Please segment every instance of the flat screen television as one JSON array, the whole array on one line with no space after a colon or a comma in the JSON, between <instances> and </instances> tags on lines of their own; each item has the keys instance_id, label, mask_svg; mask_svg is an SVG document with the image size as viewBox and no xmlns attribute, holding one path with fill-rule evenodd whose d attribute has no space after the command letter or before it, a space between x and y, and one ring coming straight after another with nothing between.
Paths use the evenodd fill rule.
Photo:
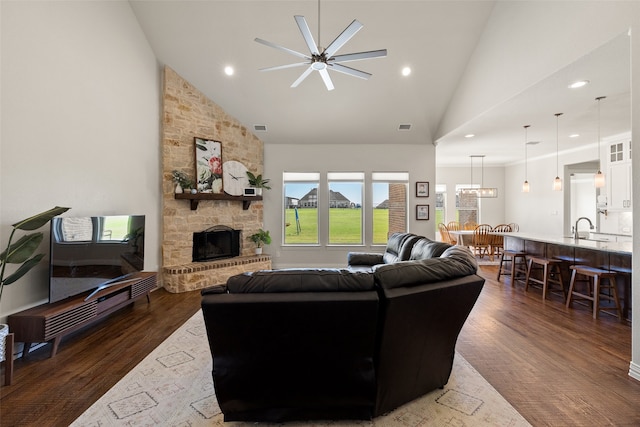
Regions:
<instances>
[{"instance_id":1,"label":"flat screen television","mask_svg":"<svg viewBox=\"0 0 640 427\"><path fill-rule=\"evenodd\" d=\"M111 216L77 217L56 217L51 220L49 300L51 303L87 292L87 299L100 290L131 276L144 269L144 239L145 215L113 215Z\"/></svg>"}]
</instances>

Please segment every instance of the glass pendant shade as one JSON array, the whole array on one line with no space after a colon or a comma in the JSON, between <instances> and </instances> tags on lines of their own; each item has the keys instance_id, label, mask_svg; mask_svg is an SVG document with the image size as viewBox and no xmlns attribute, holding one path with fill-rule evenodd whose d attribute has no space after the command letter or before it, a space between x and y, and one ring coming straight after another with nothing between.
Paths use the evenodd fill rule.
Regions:
<instances>
[{"instance_id":1,"label":"glass pendant shade","mask_svg":"<svg viewBox=\"0 0 640 427\"><path fill-rule=\"evenodd\" d=\"M559 170L559 163L558 159L559 155L559 145L558 128L559 116L564 113L555 113L556 119L556 176L553 183L553 191L562 191L562 181L559 175L558 168Z\"/></svg>"},{"instance_id":2,"label":"glass pendant shade","mask_svg":"<svg viewBox=\"0 0 640 427\"><path fill-rule=\"evenodd\" d=\"M527 193L531 192L530 191L530 187L529 182L525 180L522 187L522 192Z\"/></svg>"},{"instance_id":3,"label":"glass pendant shade","mask_svg":"<svg viewBox=\"0 0 640 427\"><path fill-rule=\"evenodd\" d=\"M598 170L594 178L594 183L596 188L601 188L605 186L605 177L603 173L599 170Z\"/></svg>"},{"instance_id":4,"label":"glass pendant shade","mask_svg":"<svg viewBox=\"0 0 640 427\"><path fill-rule=\"evenodd\" d=\"M556 191L562 191L562 181L559 176L556 176L553 183L553 190Z\"/></svg>"},{"instance_id":5,"label":"glass pendant shade","mask_svg":"<svg viewBox=\"0 0 640 427\"><path fill-rule=\"evenodd\" d=\"M601 163L600 142L600 100L607 98L603 96L595 98L598 104L598 142L597 146L598 148L598 152L599 168L594 177L594 184L596 188L603 188L605 185L605 177L600 168Z\"/></svg>"}]
</instances>

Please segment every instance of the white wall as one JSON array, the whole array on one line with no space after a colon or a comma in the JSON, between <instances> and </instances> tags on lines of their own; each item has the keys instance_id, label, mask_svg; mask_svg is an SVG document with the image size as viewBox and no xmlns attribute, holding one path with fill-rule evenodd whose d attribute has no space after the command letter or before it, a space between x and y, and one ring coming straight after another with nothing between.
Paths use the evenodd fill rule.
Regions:
<instances>
[{"instance_id":1,"label":"white wall","mask_svg":"<svg viewBox=\"0 0 640 427\"><path fill-rule=\"evenodd\" d=\"M0 238L4 250L13 223L57 205L73 208L64 216L75 216L125 213L146 214L147 221L145 269L154 271L159 268L160 186L160 75L156 60L127 2L47 2L15 2L1 1L2 62L1 75L2 90L0 163ZM47 301L48 295L47 262L43 261L25 277L4 289L0 311L0 321L13 312ZM41 229L47 235L39 250L48 254L48 225Z\"/></svg>"},{"instance_id":2,"label":"white wall","mask_svg":"<svg viewBox=\"0 0 640 427\"><path fill-rule=\"evenodd\" d=\"M364 144L309 145L301 144L265 144L265 157L264 176L271 179L272 189L264 192L264 227L272 232L273 241L266 251L273 256L272 263L276 268L314 266L319 267L333 267L346 266L347 252L352 251L381 251L381 247L359 246L337 247L282 247L282 237L283 191L282 172L316 171L326 178L326 172L353 171L363 171L369 178L371 172L390 171L398 172L407 171L410 177L409 192L409 231L421 235L434 238L435 178L434 160L435 148L430 142L420 145L402 145L391 142L387 144L370 145ZM430 204L430 221L415 221L415 204ZM430 198L415 198L415 181L426 181L430 183ZM321 228L327 222L327 218L321 214L319 220ZM365 223L366 233L370 233ZM321 236L321 243L325 236Z\"/></svg>"}]
</instances>

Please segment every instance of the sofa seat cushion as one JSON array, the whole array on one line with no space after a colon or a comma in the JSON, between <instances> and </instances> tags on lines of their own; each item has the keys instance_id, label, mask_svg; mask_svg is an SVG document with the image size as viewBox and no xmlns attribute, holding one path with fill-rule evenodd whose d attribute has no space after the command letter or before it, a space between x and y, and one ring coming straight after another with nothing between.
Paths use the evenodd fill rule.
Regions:
<instances>
[{"instance_id":1,"label":"sofa seat cushion","mask_svg":"<svg viewBox=\"0 0 640 427\"><path fill-rule=\"evenodd\" d=\"M391 289L401 287L408 287L437 282L474 274L477 272L477 263L471 252L466 247L452 246L443 252L442 257L400 262L389 264L380 265L373 267L373 273L376 283L384 289Z\"/></svg>"},{"instance_id":2,"label":"sofa seat cushion","mask_svg":"<svg viewBox=\"0 0 640 427\"><path fill-rule=\"evenodd\" d=\"M341 292L370 291L375 289L374 279L372 273L352 271L346 269L302 268L295 268L291 269L267 270L243 273L229 278L227 282L227 288L230 293L268 293L291 292Z\"/></svg>"},{"instance_id":3,"label":"sofa seat cushion","mask_svg":"<svg viewBox=\"0 0 640 427\"><path fill-rule=\"evenodd\" d=\"M409 260L420 260L439 257L444 253L444 251L453 246L444 242L433 241L427 238L420 238L413 246Z\"/></svg>"}]
</instances>

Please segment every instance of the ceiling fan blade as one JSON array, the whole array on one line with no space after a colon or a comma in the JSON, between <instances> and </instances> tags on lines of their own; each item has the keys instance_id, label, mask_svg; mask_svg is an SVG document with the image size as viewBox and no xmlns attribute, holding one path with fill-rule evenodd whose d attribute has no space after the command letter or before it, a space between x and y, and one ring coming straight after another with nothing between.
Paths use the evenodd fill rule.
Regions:
<instances>
[{"instance_id":1,"label":"ceiling fan blade","mask_svg":"<svg viewBox=\"0 0 640 427\"><path fill-rule=\"evenodd\" d=\"M354 20L333 42L326 48L324 52L327 58L331 57L351 38L364 26L358 21Z\"/></svg>"},{"instance_id":2,"label":"ceiling fan blade","mask_svg":"<svg viewBox=\"0 0 640 427\"><path fill-rule=\"evenodd\" d=\"M310 63L308 62L302 62L300 63L294 63L285 65L269 67L259 69L259 71L270 71L284 69L297 67L306 65L310 65Z\"/></svg>"},{"instance_id":3,"label":"ceiling fan blade","mask_svg":"<svg viewBox=\"0 0 640 427\"><path fill-rule=\"evenodd\" d=\"M349 54L337 55L328 59L329 60L337 62L344 62L375 58L380 57L386 57L387 53L387 49L381 49L381 50L353 53Z\"/></svg>"},{"instance_id":4,"label":"ceiling fan blade","mask_svg":"<svg viewBox=\"0 0 640 427\"><path fill-rule=\"evenodd\" d=\"M255 38L255 41L264 45L278 49L298 57L303 58L308 60L312 59L307 55L301 53L287 48L265 40L259 38Z\"/></svg>"},{"instance_id":5,"label":"ceiling fan blade","mask_svg":"<svg viewBox=\"0 0 640 427\"><path fill-rule=\"evenodd\" d=\"M368 73L355 69L339 64L335 63L330 63L332 64L328 64L333 70L339 72L367 80L373 75Z\"/></svg>"},{"instance_id":6,"label":"ceiling fan blade","mask_svg":"<svg viewBox=\"0 0 640 427\"><path fill-rule=\"evenodd\" d=\"M294 17L296 21L304 39L308 47L310 52L314 55L319 55L319 52L308 25L304 17L305 16L296 15Z\"/></svg>"},{"instance_id":7,"label":"ceiling fan blade","mask_svg":"<svg viewBox=\"0 0 640 427\"><path fill-rule=\"evenodd\" d=\"M330 91L334 89L334 86L332 82L328 72L326 68L318 71L323 80L328 91L329 90Z\"/></svg>"},{"instance_id":8,"label":"ceiling fan blade","mask_svg":"<svg viewBox=\"0 0 640 427\"><path fill-rule=\"evenodd\" d=\"M313 70L313 69L310 65L302 74L291 86L293 88L297 87Z\"/></svg>"}]
</instances>

